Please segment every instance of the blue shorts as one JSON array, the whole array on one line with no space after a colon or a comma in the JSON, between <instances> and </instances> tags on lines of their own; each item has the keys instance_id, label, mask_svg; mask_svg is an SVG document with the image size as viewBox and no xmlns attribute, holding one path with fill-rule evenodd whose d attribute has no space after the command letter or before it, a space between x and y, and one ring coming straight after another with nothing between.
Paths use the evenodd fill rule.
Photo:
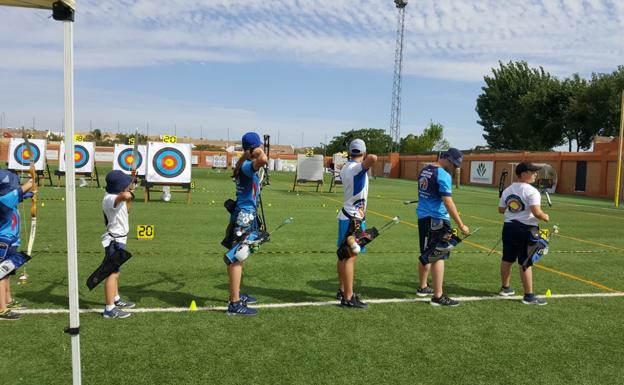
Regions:
<instances>
[{"instance_id":1,"label":"blue shorts","mask_svg":"<svg viewBox=\"0 0 624 385\"><path fill-rule=\"evenodd\" d=\"M345 240L347 236L353 235L353 231L350 231L351 220L338 220L338 236L337 247L340 248ZM366 229L365 221L361 221L361 229L364 230ZM362 247L360 252L365 252L365 247Z\"/></svg>"},{"instance_id":2,"label":"blue shorts","mask_svg":"<svg viewBox=\"0 0 624 385\"><path fill-rule=\"evenodd\" d=\"M114 254L117 249L124 249L125 251L126 245L122 243L112 242L105 249L105 254L107 258L109 258ZM116 273L120 272L120 268L118 268L112 273Z\"/></svg>"}]
</instances>

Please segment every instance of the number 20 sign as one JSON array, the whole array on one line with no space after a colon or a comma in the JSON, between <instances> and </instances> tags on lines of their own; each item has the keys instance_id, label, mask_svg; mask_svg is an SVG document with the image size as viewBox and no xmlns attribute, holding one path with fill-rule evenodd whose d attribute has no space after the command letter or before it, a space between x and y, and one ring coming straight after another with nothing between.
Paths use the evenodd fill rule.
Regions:
<instances>
[{"instance_id":1,"label":"number 20 sign","mask_svg":"<svg viewBox=\"0 0 624 385\"><path fill-rule=\"evenodd\" d=\"M142 240L150 240L154 239L154 225L137 225L137 239Z\"/></svg>"}]
</instances>

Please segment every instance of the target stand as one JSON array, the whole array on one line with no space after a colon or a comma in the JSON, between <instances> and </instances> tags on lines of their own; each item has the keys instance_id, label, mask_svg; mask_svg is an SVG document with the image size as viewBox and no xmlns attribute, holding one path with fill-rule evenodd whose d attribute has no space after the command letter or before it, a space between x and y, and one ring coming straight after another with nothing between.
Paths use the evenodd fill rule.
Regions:
<instances>
[{"instance_id":1,"label":"target stand","mask_svg":"<svg viewBox=\"0 0 624 385\"><path fill-rule=\"evenodd\" d=\"M177 189L170 189L170 193L187 193L187 204L191 204L192 198L192 192L191 183L170 183L148 182L142 179L141 184L144 188L144 203L148 203L150 200L150 192L163 193L163 186L167 186L180 187Z\"/></svg>"},{"instance_id":2,"label":"target stand","mask_svg":"<svg viewBox=\"0 0 624 385\"><path fill-rule=\"evenodd\" d=\"M46 164L46 170L36 170L36 180L37 186L41 186L41 180L44 179L48 180L49 186L53 186L53 182L51 176L50 170L48 164ZM20 180L23 179L30 179L30 175L27 171L8 168L6 169L15 173L19 176Z\"/></svg>"},{"instance_id":3,"label":"target stand","mask_svg":"<svg viewBox=\"0 0 624 385\"><path fill-rule=\"evenodd\" d=\"M98 188L100 188L100 184L99 175L98 171L97 166L94 165L94 171L90 173L86 172L75 172L75 176L88 177L92 183L95 180ZM55 170L54 174L58 177L57 183L57 187L61 187L61 177L65 177L65 171Z\"/></svg>"}]
</instances>

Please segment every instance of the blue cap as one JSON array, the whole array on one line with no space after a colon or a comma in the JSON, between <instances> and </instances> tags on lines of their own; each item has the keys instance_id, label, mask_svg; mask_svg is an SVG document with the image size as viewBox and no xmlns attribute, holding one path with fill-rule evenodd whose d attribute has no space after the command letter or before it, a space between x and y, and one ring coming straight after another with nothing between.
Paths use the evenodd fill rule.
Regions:
<instances>
[{"instance_id":1,"label":"blue cap","mask_svg":"<svg viewBox=\"0 0 624 385\"><path fill-rule=\"evenodd\" d=\"M446 159L450 161L455 167L460 167L463 160L463 153L459 150L455 148L449 148L449 149L442 153L440 157L442 158L440 159Z\"/></svg>"},{"instance_id":2,"label":"blue cap","mask_svg":"<svg viewBox=\"0 0 624 385\"><path fill-rule=\"evenodd\" d=\"M249 132L242 136L242 146L244 150L253 149L254 149L261 146L262 142L258 134L254 132Z\"/></svg>"},{"instance_id":3,"label":"blue cap","mask_svg":"<svg viewBox=\"0 0 624 385\"><path fill-rule=\"evenodd\" d=\"M0 196L3 196L16 189L19 188L20 184L19 177L14 173L5 169L0 169Z\"/></svg>"},{"instance_id":4,"label":"blue cap","mask_svg":"<svg viewBox=\"0 0 624 385\"><path fill-rule=\"evenodd\" d=\"M113 170L106 175L106 191L111 194L118 194L125 190L130 185L132 180L131 177L120 170Z\"/></svg>"}]
</instances>

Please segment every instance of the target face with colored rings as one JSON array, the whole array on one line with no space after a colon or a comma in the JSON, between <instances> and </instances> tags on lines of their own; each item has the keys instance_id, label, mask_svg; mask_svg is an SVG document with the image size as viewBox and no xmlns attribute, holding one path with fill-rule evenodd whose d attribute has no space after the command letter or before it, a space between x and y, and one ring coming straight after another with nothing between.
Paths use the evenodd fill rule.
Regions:
<instances>
[{"instance_id":1,"label":"target face with colored rings","mask_svg":"<svg viewBox=\"0 0 624 385\"><path fill-rule=\"evenodd\" d=\"M76 143L74 153L74 157L75 167L77 168L81 168L86 166L89 162L90 155L88 150L83 146Z\"/></svg>"},{"instance_id":2,"label":"target face with colored rings","mask_svg":"<svg viewBox=\"0 0 624 385\"><path fill-rule=\"evenodd\" d=\"M24 166L30 166L31 161L36 164L39 160L41 155L40 149L35 145L31 143L29 147L24 141L23 143L17 145L14 151L14 159L20 164ZM32 148L32 154L30 153Z\"/></svg>"},{"instance_id":3,"label":"target face with colored rings","mask_svg":"<svg viewBox=\"0 0 624 385\"><path fill-rule=\"evenodd\" d=\"M186 161L184 155L178 149L168 147L158 150L155 154L152 162L155 171L159 175L166 178L174 178L182 174L186 167Z\"/></svg>"},{"instance_id":4,"label":"target face with colored rings","mask_svg":"<svg viewBox=\"0 0 624 385\"><path fill-rule=\"evenodd\" d=\"M133 148L126 148L119 153L117 160L119 165L123 170L128 171L132 171L133 163L134 160L133 155ZM138 156L137 165L137 171L141 167L143 160L141 153L137 151L137 158Z\"/></svg>"}]
</instances>

